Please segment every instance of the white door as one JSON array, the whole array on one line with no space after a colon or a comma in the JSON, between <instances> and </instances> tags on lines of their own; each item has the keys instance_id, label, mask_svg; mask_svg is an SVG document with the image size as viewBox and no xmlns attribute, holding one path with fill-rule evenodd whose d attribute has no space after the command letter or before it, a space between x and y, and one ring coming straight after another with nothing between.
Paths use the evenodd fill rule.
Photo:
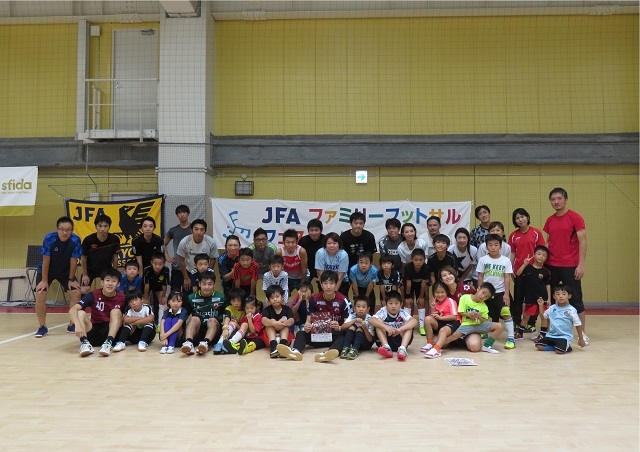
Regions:
<instances>
[{"instance_id":1,"label":"white door","mask_svg":"<svg viewBox=\"0 0 640 452\"><path fill-rule=\"evenodd\" d=\"M157 30L124 29L114 30L113 37L113 94L114 103L113 114L113 130L132 130L157 129L157 81L147 79L157 79L159 58L158 37Z\"/></svg>"}]
</instances>

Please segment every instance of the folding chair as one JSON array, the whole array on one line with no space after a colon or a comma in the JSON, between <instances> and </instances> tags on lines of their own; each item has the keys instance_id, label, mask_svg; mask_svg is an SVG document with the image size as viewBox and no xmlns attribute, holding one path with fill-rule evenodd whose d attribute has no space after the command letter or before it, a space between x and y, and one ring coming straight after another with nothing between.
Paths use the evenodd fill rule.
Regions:
<instances>
[{"instance_id":1,"label":"folding chair","mask_svg":"<svg viewBox=\"0 0 640 452\"><path fill-rule=\"evenodd\" d=\"M35 305L35 295L37 271L37 266L41 261L41 257L40 253L41 249L41 245L28 245L26 260L26 275L28 287L24 297L24 302L31 306Z\"/></svg>"}]
</instances>

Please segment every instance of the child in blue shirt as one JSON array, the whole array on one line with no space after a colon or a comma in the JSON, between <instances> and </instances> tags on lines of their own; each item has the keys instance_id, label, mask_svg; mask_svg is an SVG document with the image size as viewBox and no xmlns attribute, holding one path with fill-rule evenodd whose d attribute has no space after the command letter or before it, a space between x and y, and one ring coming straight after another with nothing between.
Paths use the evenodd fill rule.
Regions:
<instances>
[{"instance_id":1,"label":"child in blue shirt","mask_svg":"<svg viewBox=\"0 0 640 452\"><path fill-rule=\"evenodd\" d=\"M540 351L555 351L556 354L564 354L572 351L571 344L573 337L573 327L576 328L578 335L578 342L581 348L586 345L583 336L583 327L576 309L568 303L572 295L572 289L570 285L559 284L553 290L553 296L556 303L545 310L544 300L538 297L538 303L540 316L549 320L549 330L545 337L534 345Z\"/></svg>"},{"instance_id":2,"label":"child in blue shirt","mask_svg":"<svg viewBox=\"0 0 640 452\"><path fill-rule=\"evenodd\" d=\"M127 261L125 265L125 274L122 275L120 284L117 288L117 291L122 291L125 295L139 291L142 292L143 288L142 285L143 281L141 276L139 276L139 264L136 260L131 260Z\"/></svg>"},{"instance_id":3,"label":"child in blue shirt","mask_svg":"<svg viewBox=\"0 0 640 452\"><path fill-rule=\"evenodd\" d=\"M377 279L377 268L372 265L373 256L371 252L363 251L358 254L358 262L350 268L349 275L349 280L351 283L351 288L353 292L354 298L359 295L366 297L369 301L369 313L372 315L375 311L375 294L374 290Z\"/></svg>"}]
</instances>

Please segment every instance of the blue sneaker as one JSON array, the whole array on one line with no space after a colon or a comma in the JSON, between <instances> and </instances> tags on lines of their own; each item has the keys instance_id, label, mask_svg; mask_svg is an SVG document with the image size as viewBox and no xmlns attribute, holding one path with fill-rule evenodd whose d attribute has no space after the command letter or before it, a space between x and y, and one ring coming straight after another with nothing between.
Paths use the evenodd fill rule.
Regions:
<instances>
[{"instance_id":1,"label":"blue sneaker","mask_svg":"<svg viewBox=\"0 0 640 452\"><path fill-rule=\"evenodd\" d=\"M75 334L75 324L72 323L68 325L66 331L69 334Z\"/></svg>"},{"instance_id":2,"label":"blue sneaker","mask_svg":"<svg viewBox=\"0 0 640 452\"><path fill-rule=\"evenodd\" d=\"M213 353L214 355L218 355L222 353L222 344L220 343L216 343L216 344L213 348Z\"/></svg>"},{"instance_id":3,"label":"blue sneaker","mask_svg":"<svg viewBox=\"0 0 640 452\"><path fill-rule=\"evenodd\" d=\"M35 334L36 339L37 338L41 338L47 335L48 333L48 329L47 327L43 325L42 327L41 325Z\"/></svg>"}]
</instances>

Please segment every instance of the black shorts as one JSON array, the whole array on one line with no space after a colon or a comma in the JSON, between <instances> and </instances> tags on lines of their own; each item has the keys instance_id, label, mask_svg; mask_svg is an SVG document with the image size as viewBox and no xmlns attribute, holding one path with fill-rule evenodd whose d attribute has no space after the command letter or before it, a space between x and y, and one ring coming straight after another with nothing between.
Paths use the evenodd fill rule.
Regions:
<instances>
[{"instance_id":1,"label":"black shorts","mask_svg":"<svg viewBox=\"0 0 640 452\"><path fill-rule=\"evenodd\" d=\"M578 313L582 313L585 309L583 301L583 297L581 285L581 280L575 280L574 274L576 267L558 267L546 265L550 273L551 290L561 282L566 285L569 285L572 289L572 295L568 303L575 308Z\"/></svg>"},{"instance_id":2,"label":"black shorts","mask_svg":"<svg viewBox=\"0 0 640 452\"><path fill-rule=\"evenodd\" d=\"M565 339L561 338L555 338L546 336L536 343L536 346L541 345L548 346L552 346L556 350L563 353L567 353L572 351L571 347L570 342Z\"/></svg>"},{"instance_id":3,"label":"black shorts","mask_svg":"<svg viewBox=\"0 0 640 452\"><path fill-rule=\"evenodd\" d=\"M437 332L441 329L446 326L450 328L451 329L451 333L453 333L459 328L460 324L460 322L456 320L451 321L447 321L437 320L438 325L437 328Z\"/></svg>"},{"instance_id":4,"label":"black shorts","mask_svg":"<svg viewBox=\"0 0 640 452\"><path fill-rule=\"evenodd\" d=\"M68 274L63 274L57 275L49 274L48 279L49 287L53 281L57 280L60 285L65 291L69 291L69 278ZM36 276L36 282L35 280L36 287L42 280L42 273L38 272Z\"/></svg>"},{"instance_id":5,"label":"black shorts","mask_svg":"<svg viewBox=\"0 0 640 452\"><path fill-rule=\"evenodd\" d=\"M496 293L490 298L485 301L485 304L488 306L489 316L492 322L497 323L501 317L501 313L502 309L506 307L503 298L504 292L500 293ZM509 295L512 303L511 295Z\"/></svg>"},{"instance_id":6,"label":"black shorts","mask_svg":"<svg viewBox=\"0 0 640 452\"><path fill-rule=\"evenodd\" d=\"M203 340L204 340L205 337L207 332L207 320L203 320L205 321L201 321L201 324L199 330L195 335L193 339L196 344ZM216 343L219 339L221 335L222 331L221 330L221 326L220 326L213 339L211 342Z\"/></svg>"},{"instance_id":7,"label":"black shorts","mask_svg":"<svg viewBox=\"0 0 640 452\"><path fill-rule=\"evenodd\" d=\"M108 336L109 327L109 323L101 323L99 324L93 324L91 330L87 332L87 338L92 346L100 346L104 343Z\"/></svg>"},{"instance_id":8,"label":"black shorts","mask_svg":"<svg viewBox=\"0 0 640 452\"><path fill-rule=\"evenodd\" d=\"M390 347L393 352L397 352L397 351L402 344L402 335L391 336L387 335L387 340ZM408 345L412 343L413 337L413 332L410 339Z\"/></svg>"}]
</instances>

